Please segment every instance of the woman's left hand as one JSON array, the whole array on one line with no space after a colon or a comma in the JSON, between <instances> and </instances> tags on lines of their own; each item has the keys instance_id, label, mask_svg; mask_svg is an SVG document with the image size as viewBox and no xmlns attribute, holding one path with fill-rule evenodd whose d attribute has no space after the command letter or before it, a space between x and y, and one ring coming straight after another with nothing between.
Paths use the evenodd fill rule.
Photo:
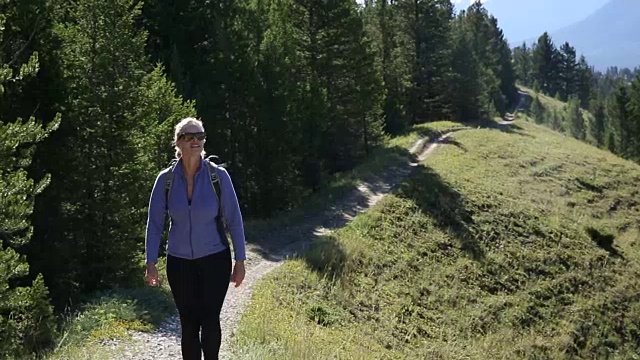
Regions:
<instances>
[{"instance_id":1,"label":"woman's left hand","mask_svg":"<svg viewBox=\"0 0 640 360\"><path fill-rule=\"evenodd\" d=\"M232 282L235 282L235 288L239 287L242 283L245 277L245 268L244 261L236 261L233 269L232 276Z\"/></svg>"}]
</instances>

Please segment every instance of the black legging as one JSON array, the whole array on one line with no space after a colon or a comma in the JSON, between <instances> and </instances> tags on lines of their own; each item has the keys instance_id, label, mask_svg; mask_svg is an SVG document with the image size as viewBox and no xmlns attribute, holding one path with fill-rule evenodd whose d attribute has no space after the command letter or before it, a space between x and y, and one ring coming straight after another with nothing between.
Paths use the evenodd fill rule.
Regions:
<instances>
[{"instance_id":1,"label":"black legging","mask_svg":"<svg viewBox=\"0 0 640 360\"><path fill-rule=\"evenodd\" d=\"M202 350L205 360L218 359L219 350L221 342L220 313L228 289L231 270L231 258L230 249L223 251L194 260L189 260L167 255L167 277L180 317L182 333L181 345L183 360L200 360Z\"/></svg>"}]
</instances>

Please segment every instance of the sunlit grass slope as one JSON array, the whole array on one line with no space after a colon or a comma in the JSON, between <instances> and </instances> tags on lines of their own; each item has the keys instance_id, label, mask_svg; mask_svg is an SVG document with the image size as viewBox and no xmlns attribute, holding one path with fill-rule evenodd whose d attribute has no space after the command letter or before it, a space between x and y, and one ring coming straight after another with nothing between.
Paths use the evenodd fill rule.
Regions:
<instances>
[{"instance_id":1,"label":"sunlit grass slope","mask_svg":"<svg viewBox=\"0 0 640 360\"><path fill-rule=\"evenodd\" d=\"M567 105L567 103L546 95L542 93L537 93L533 90L522 86L519 86L522 90L529 94L531 98L538 96L539 99L544 108L548 111L554 111L554 110L560 114L563 114ZM584 119L587 123L593 119L593 115L588 110L580 109Z\"/></svg>"},{"instance_id":2,"label":"sunlit grass slope","mask_svg":"<svg viewBox=\"0 0 640 360\"><path fill-rule=\"evenodd\" d=\"M289 261L259 284L234 342L239 359L638 359L640 345L640 167L582 143L529 123L517 122L509 128L475 129L455 133L451 142L437 150L395 194L386 197L370 211L357 217L349 226L321 240L304 256Z\"/></svg>"}]
</instances>

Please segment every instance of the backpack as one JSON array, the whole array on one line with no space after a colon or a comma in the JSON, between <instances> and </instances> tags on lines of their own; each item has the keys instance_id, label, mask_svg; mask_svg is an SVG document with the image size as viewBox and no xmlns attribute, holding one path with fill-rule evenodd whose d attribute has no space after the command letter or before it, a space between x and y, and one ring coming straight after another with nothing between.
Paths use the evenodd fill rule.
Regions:
<instances>
[{"instance_id":1,"label":"backpack","mask_svg":"<svg viewBox=\"0 0 640 360\"><path fill-rule=\"evenodd\" d=\"M225 164L217 165L210 159L219 157L213 155L208 157L205 161L209 175L211 185L219 205L217 214L215 219L217 226L217 230L224 245L228 248L229 246L229 241L226 235L222 213L221 192L221 182L217 171L217 167L224 167ZM167 172L165 182L165 212L169 215L168 209L170 189L171 189L173 178L175 168L179 160L175 159L170 164L170 170Z\"/></svg>"}]
</instances>

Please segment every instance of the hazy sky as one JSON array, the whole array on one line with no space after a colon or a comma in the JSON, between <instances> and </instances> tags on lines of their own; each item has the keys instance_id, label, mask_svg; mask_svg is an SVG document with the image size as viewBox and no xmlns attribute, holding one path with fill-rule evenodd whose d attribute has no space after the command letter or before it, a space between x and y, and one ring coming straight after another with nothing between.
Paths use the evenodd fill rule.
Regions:
<instances>
[{"instance_id":1,"label":"hazy sky","mask_svg":"<svg viewBox=\"0 0 640 360\"><path fill-rule=\"evenodd\" d=\"M545 31L553 32L583 19L608 2L610 0L483 0L488 11L498 18L499 25L503 30L510 43L518 42L532 38L536 38ZM458 9L466 8L473 0L452 0Z\"/></svg>"},{"instance_id":2,"label":"hazy sky","mask_svg":"<svg viewBox=\"0 0 640 360\"><path fill-rule=\"evenodd\" d=\"M583 19L611 0L481 0L490 13L498 18L499 25L503 30L509 42L513 44L536 38L545 31L553 32L570 25ZM465 8L477 0L451 0L458 10ZM355 0L362 4L365 0Z\"/></svg>"}]
</instances>

